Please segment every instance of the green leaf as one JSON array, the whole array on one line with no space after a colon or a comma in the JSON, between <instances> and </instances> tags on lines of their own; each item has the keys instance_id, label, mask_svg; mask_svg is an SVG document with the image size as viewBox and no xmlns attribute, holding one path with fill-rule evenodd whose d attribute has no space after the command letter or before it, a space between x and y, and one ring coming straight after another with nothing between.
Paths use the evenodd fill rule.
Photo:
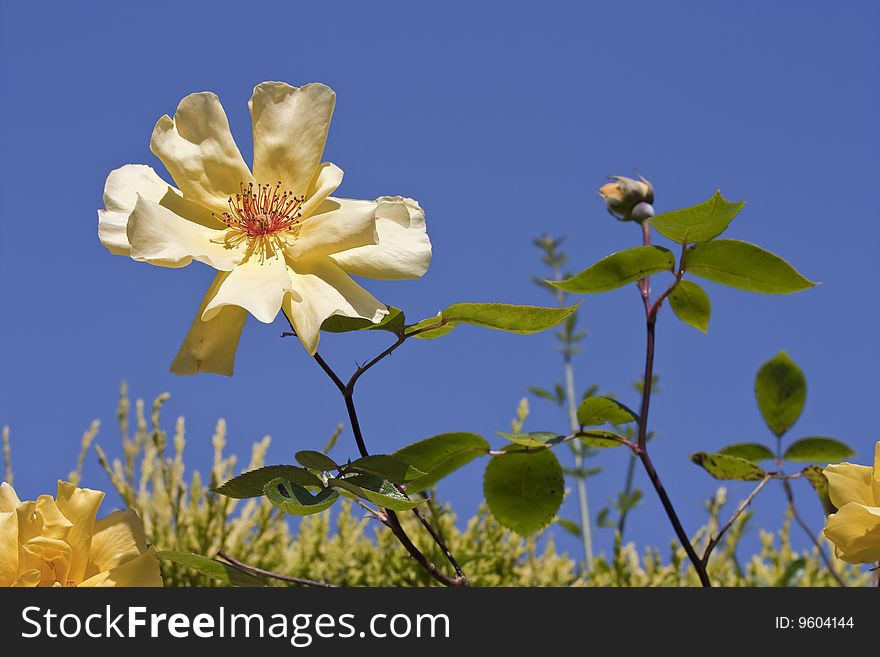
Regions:
<instances>
[{"instance_id":1,"label":"green leaf","mask_svg":"<svg viewBox=\"0 0 880 657\"><path fill-rule=\"evenodd\" d=\"M543 399L550 401L558 405L564 405L564 399L560 399L556 393L534 386L529 386L528 391L532 394Z\"/></svg>"},{"instance_id":2,"label":"green leaf","mask_svg":"<svg viewBox=\"0 0 880 657\"><path fill-rule=\"evenodd\" d=\"M528 447L542 447L554 445L564 441L565 436L551 432L534 432L513 434L498 432L501 436L510 441L517 444Z\"/></svg>"},{"instance_id":3,"label":"green leaf","mask_svg":"<svg viewBox=\"0 0 880 657\"><path fill-rule=\"evenodd\" d=\"M721 449L718 453L727 455L734 456L754 462L758 462L764 460L771 460L775 459L775 454L771 449L761 444L755 443L737 443Z\"/></svg>"},{"instance_id":4,"label":"green leaf","mask_svg":"<svg viewBox=\"0 0 880 657\"><path fill-rule=\"evenodd\" d=\"M641 246L614 253L589 267L574 277L560 281L547 281L552 285L565 291L583 294L597 293L612 290L654 274L666 271L673 272L675 264L675 257L669 250L656 246Z\"/></svg>"},{"instance_id":5,"label":"green leaf","mask_svg":"<svg viewBox=\"0 0 880 657\"><path fill-rule=\"evenodd\" d=\"M410 499L398 490L392 482L372 475L356 475L338 479L329 479L328 485L348 492L358 497L369 501L383 508L399 511L411 510L425 501L421 499Z\"/></svg>"},{"instance_id":6,"label":"green leaf","mask_svg":"<svg viewBox=\"0 0 880 657\"><path fill-rule=\"evenodd\" d=\"M564 518L557 518L556 523L566 531L574 536L579 537L581 536L581 529L580 525L576 522L572 520Z\"/></svg>"},{"instance_id":7,"label":"green leaf","mask_svg":"<svg viewBox=\"0 0 880 657\"><path fill-rule=\"evenodd\" d=\"M281 477L303 486L314 486L323 487L323 482L316 476L304 468L288 465L272 465L246 472L234 477L212 491L225 496L237 499L259 497L263 496L263 488L269 481Z\"/></svg>"},{"instance_id":8,"label":"green leaf","mask_svg":"<svg viewBox=\"0 0 880 657\"><path fill-rule=\"evenodd\" d=\"M745 205L744 201L734 202L726 201L718 190L710 199L694 206L657 215L650 220L651 226L664 236L678 243L704 242L713 239L722 233Z\"/></svg>"},{"instance_id":9,"label":"green leaf","mask_svg":"<svg viewBox=\"0 0 880 657\"><path fill-rule=\"evenodd\" d=\"M705 333L707 332L711 314L711 302L708 296L701 286L691 281L681 280L669 296L670 306L676 316L683 322Z\"/></svg>"},{"instance_id":10,"label":"green leaf","mask_svg":"<svg viewBox=\"0 0 880 657\"><path fill-rule=\"evenodd\" d=\"M333 333L338 333L362 330L383 330L398 334L404 330L405 318L403 311L397 308L388 306L389 313L377 324L367 319L346 317L341 315L332 315L322 323L321 330Z\"/></svg>"},{"instance_id":11,"label":"green leaf","mask_svg":"<svg viewBox=\"0 0 880 657\"><path fill-rule=\"evenodd\" d=\"M304 450L297 452L294 456L295 460L307 469L317 470L327 472L339 469L340 466L336 464L334 460L329 457L324 453L312 450Z\"/></svg>"},{"instance_id":12,"label":"green leaf","mask_svg":"<svg viewBox=\"0 0 880 657\"><path fill-rule=\"evenodd\" d=\"M590 447L604 449L618 447L624 444L624 437L614 432L602 430L587 430L578 433L578 437L582 443Z\"/></svg>"},{"instance_id":13,"label":"green leaf","mask_svg":"<svg viewBox=\"0 0 880 657\"><path fill-rule=\"evenodd\" d=\"M829 483L823 471L822 467L815 465L806 467L801 471L817 494L822 505L826 515L836 513L837 509L831 501L829 491Z\"/></svg>"},{"instance_id":14,"label":"green leaf","mask_svg":"<svg viewBox=\"0 0 880 657\"><path fill-rule=\"evenodd\" d=\"M500 524L522 536L527 536L548 525L553 519L563 501L564 485L562 469L554 453L548 449L526 451L514 445L505 448L506 454L492 458L487 466L484 477L484 495L491 511Z\"/></svg>"},{"instance_id":15,"label":"green leaf","mask_svg":"<svg viewBox=\"0 0 880 657\"><path fill-rule=\"evenodd\" d=\"M577 410L577 419L580 426L599 426L607 423L618 425L637 421L637 414L624 405L609 397L593 396L583 400Z\"/></svg>"},{"instance_id":16,"label":"green leaf","mask_svg":"<svg viewBox=\"0 0 880 657\"><path fill-rule=\"evenodd\" d=\"M806 397L806 380L803 373L797 365L784 351L780 351L777 355L762 365L755 378L755 394L759 408L767 426L777 437L781 437L796 423L804 408Z\"/></svg>"},{"instance_id":17,"label":"green leaf","mask_svg":"<svg viewBox=\"0 0 880 657\"><path fill-rule=\"evenodd\" d=\"M395 457L384 455L372 455L360 458L350 463L345 467L361 472L378 476L394 483L401 484L425 476L427 473Z\"/></svg>"},{"instance_id":18,"label":"green leaf","mask_svg":"<svg viewBox=\"0 0 880 657\"><path fill-rule=\"evenodd\" d=\"M785 460L800 462L822 462L826 463L839 462L854 456L855 452L846 444L833 438L823 437L809 437L793 442L786 450L783 456Z\"/></svg>"},{"instance_id":19,"label":"green leaf","mask_svg":"<svg viewBox=\"0 0 880 657\"><path fill-rule=\"evenodd\" d=\"M688 249L684 260L686 271L711 281L742 290L768 294L787 294L809 289L817 284L804 277L787 262L778 256L755 245L742 241L727 239L720 239L715 241L700 243Z\"/></svg>"},{"instance_id":20,"label":"green leaf","mask_svg":"<svg viewBox=\"0 0 880 657\"><path fill-rule=\"evenodd\" d=\"M534 334L556 326L577 310L579 304L562 308L553 308L495 303L459 303L447 307L438 316L429 318L406 328L406 334L423 339L432 339L447 334L460 323L520 334ZM429 327L437 327L430 330L414 333Z\"/></svg>"},{"instance_id":21,"label":"green leaf","mask_svg":"<svg viewBox=\"0 0 880 657\"><path fill-rule=\"evenodd\" d=\"M420 491L433 487L437 482L480 456L487 454L490 449L489 443L481 436L471 433L460 432L440 434L409 445L395 452L394 456L428 474L413 480L408 485L409 490Z\"/></svg>"},{"instance_id":22,"label":"green leaf","mask_svg":"<svg viewBox=\"0 0 880 657\"><path fill-rule=\"evenodd\" d=\"M339 492L331 488L326 488L313 495L310 491L299 485L283 478L277 478L267 483L264 487L264 494L273 505L289 515L300 516L311 515L325 510L334 504L339 497Z\"/></svg>"},{"instance_id":23,"label":"green leaf","mask_svg":"<svg viewBox=\"0 0 880 657\"><path fill-rule=\"evenodd\" d=\"M703 468L716 479L723 480L756 481L762 480L766 474L764 470L754 463L743 458L726 454L710 454L702 452L691 455L690 460Z\"/></svg>"},{"instance_id":24,"label":"green leaf","mask_svg":"<svg viewBox=\"0 0 880 657\"><path fill-rule=\"evenodd\" d=\"M207 576L225 586L242 587L262 587L266 585L263 581L239 570L230 565L198 554L176 551L159 551L155 554L160 559L178 564L192 569Z\"/></svg>"}]
</instances>

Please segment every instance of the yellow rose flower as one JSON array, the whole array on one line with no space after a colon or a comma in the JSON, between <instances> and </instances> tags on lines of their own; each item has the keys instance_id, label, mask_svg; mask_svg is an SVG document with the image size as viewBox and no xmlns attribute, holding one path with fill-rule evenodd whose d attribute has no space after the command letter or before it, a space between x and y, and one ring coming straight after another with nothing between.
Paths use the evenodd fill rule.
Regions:
<instances>
[{"instance_id":1,"label":"yellow rose flower","mask_svg":"<svg viewBox=\"0 0 880 657\"><path fill-rule=\"evenodd\" d=\"M826 466L824 473L829 483L830 499L839 512L828 516L824 534L834 545L837 557L849 563L872 563L880 560L880 441L875 446L874 467L845 463Z\"/></svg>"},{"instance_id":2,"label":"yellow rose flower","mask_svg":"<svg viewBox=\"0 0 880 657\"><path fill-rule=\"evenodd\" d=\"M231 134L226 114L215 94L192 93L181 101L173 118L163 115L154 128L150 146L172 176L178 188L168 185L147 165L127 165L110 173L104 189L105 208L99 211L99 239L110 252L164 267L184 267L195 259L219 270L170 369L177 374L208 372L232 375L235 354L247 312L263 323L271 323L283 310L309 354L316 353L323 321L334 314L380 322L388 308L351 279L351 275L387 280L418 278L424 274L432 256L422 208L413 199L387 196L370 201L331 197L341 182L343 170L321 160L335 102L335 93L323 84L310 84L297 88L281 82L264 82L255 88L250 103L254 145L252 170L246 165Z\"/></svg>"},{"instance_id":3,"label":"yellow rose flower","mask_svg":"<svg viewBox=\"0 0 880 657\"><path fill-rule=\"evenodd\" d=\"M162 587L158 559L147 545L142 524L133 510L117 511L100 520L96 520L97 510L104 496L103 492L79 488L73 484L59 481L56 500L50 495L42 495L35 501L20 502L12 486L4 482L0 486L0 587L73 586Z\"/></svg>"}]
</instances>

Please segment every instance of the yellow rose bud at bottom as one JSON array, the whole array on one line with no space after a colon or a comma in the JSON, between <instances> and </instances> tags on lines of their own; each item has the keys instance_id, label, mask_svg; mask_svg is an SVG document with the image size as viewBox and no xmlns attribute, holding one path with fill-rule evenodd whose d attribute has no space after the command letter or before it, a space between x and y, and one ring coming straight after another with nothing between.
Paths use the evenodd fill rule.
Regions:
<instances>
[{"instance_id":1,"label":"yellow rose bud at bottom","mask_svg":"<svg viewBox=\"0 0 880 657\"><path fill-rule=\"evenodd\" d=\"M117 511L98 521L97 510L104 497L104 492L81 488L59 480L56 498L43 494L35 501L21 502L12 487L6 483L0 484L0 587L106 586L135 587L161 587L163 583L155 553L147 544L142 524L134 510Z\"/></svg>"},{"instance_id":2,"label":"yellow rose bud at bottom","mask_svg":"<svg viewBox=\"0 0 880 657\"><path fill-rule=\"evenodd\" d=\"M838 509L837 513L828 516L823 534L835 547L835 553L838 558L849 563L871 563L880 561L880 441L876 445L873 467L847 463L833 464L826 467L824 473L829 483L829 494L833 505Z\"/></svg>"}]
</instances>

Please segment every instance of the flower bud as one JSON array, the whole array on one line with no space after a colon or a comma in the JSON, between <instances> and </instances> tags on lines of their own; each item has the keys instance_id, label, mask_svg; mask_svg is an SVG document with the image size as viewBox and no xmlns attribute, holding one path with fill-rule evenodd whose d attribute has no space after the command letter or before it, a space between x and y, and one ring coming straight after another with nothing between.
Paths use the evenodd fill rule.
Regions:
<instances>
[{"instance_id":1,"label":"flower bud","mask_svg":"<svg viewBox=\"0 0 880 657\"><path fill-rule=\"evenodd\" d=\"M640 222L654 215L652 204L654 199L653 188L650 182L643 178L636 180L621 176L613 176L609 182L602 186L598 191L603 198L610 213L622 221L628 221L632 220Z\"/></svg>"}]
</instances>

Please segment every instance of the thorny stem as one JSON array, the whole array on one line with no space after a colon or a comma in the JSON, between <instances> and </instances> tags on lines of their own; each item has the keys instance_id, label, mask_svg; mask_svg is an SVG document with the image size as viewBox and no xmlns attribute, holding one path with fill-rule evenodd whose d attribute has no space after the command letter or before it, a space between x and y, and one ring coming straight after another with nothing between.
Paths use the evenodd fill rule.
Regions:
<instances>
[{"instance_id":1,"label":"thorny stem","mask_svg":"<svg viewBox=\"0 0 880 657\"><path fill-rule=\"evenodd\" d=\"M336 585L303 578L295 577L281 574L245 564L228 555L222 551L218 551L215 556L224 561L236 569L249 574L261 576L306 586L328 588L334 588Z\"/></svg>"},{"instance_id":2,"label":"thorny stem","mask_svg":"<svg viewBox=\"0 0 880 657\"><path fill-rule=\"evenodd\" d=\"M648 420L653 379L653 368L655 345L655 330L657 315L662 302L679 282L683 274L681 267L676 274L676 279L670 288L652 305L650 297L650 277L643 278L638 284L645 310L646 322L646 355L643 379L641 407L638 426L638 455L670 521L679 540L698 575L702 586L711 588L711 582L705 565L696 552L678 516L647 450ZM646 222L641 222L643 245L650 246L650 225Z\"/></svg>"},{"instance_id":3,"label":"thorny stem","mask_svg":"<svg viewBox=\"0 0 880 657\"><path fill-rule=\"evenodd\" d=\"M838 573L825 549L821 542L801 515L796 506L793 491L787 477L782 482L788 505L794 519L815 547L819 555L829 572L838 584L840 586L845 588L848 585ZM781 437L777 437L777 450L776 463L779 473L783 472L782 442Z\"/></svg>"},{"instance_id":4,"label":"thorny stem","mask_svg":"<svg viewBox=\"0 0 880 657\"><path fill-rule=\"evenodd\" d=\"M709 540L702 557L703 565L708 565L709 559L713 550L717 547L725 533L729 530L737 519L747 508L756 496L773 477L773 473L767 473L755 489L743 500L729 519L718 531L716 535Z\"/></svg>"},{"instance_id":5,"label":"thorny stem","mask_svg":"<svg viewBox=\"0 0 880 657\"><path fill-rule=\"evenodd\" d=\"M437 581L447 586L468 586L467 578L440 534L432 526L418 509L413 509L414 514L425 528L453 567L456 573L455 577L448 576L423 553L419 550L406 533L396 513L390 509L384 509L381 517L377 516L391 531L411 556ZM360 455L364 458L370 454L365 442L354 402L354 388L359 378L367 371L383 359L391 354L415 333L407 334L401 333L392 345L364 365L360 365L346 384L316 351L314 356L315 360L337 387L343 396L350 423Z\"/></svg>"},{"instance_id":6,"label":"thorny stem","mask_svg":"<svg viewBox=\"0 0 880 657\"><path fill-rule=\"evenodd\" d=\"M579 473L576 479L576 486L578 501L584 557L584 573L590 573L592 569L593 558L591 525L586 480L582 474L584 458L583 453L583 446L580 442L574 441L574 459L575 471ZM580 428L577 418L577 406L570 339L570 335L563 351L566 395L566 403L571 431L576 432ZM557 288L556 295L558 305L563 308L566 304L565 292ZM556 280L561 280L563 274L557 265L554 269L554 276Z\"/></svg>"}]
</instances>

